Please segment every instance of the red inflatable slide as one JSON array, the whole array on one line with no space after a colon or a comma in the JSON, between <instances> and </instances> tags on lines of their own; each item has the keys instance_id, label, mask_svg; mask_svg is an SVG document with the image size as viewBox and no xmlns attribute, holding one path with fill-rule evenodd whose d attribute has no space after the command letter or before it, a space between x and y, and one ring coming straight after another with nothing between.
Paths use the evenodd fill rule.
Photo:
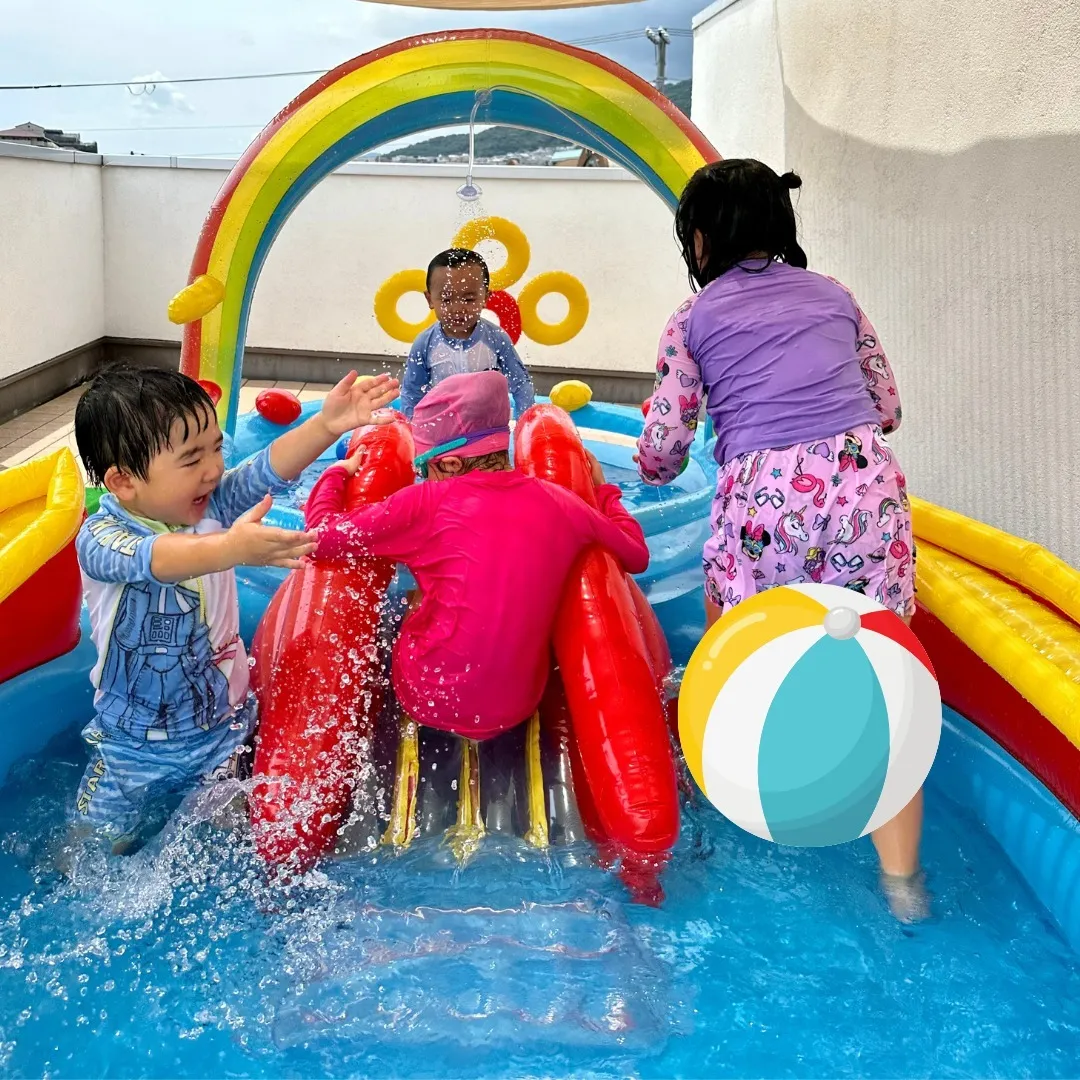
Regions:
<instances>
[{"instance_id":1,"label":"red inflatable slide","mask_svg":"<svg viewBox=\"0 0 1080 1080\"><path fill-rule=\"evenodd\" d=\"M575 787L583 820L595 843L622 860L622 879L640 900L658 900L662 895L657 878L679 833L679 807L676 774L661 685L671 666L664 635L649 604L613 556L598 547L585 552L570 575L558 614L553 641L558 671L546 699L548 709L560 713L559 683L565 695ZM515 431L515 467L573 491L591 505L596 505L590 467L581 440L569 415L554 406L536 405L521 417Z\"/></svg>"},{"instance_id":2,"label":"red inflatable slide","mask_svg":"<svg viewBox=\"0 0 1080 1080\"><path fill-rule=\"evenodd\" d=\"M361 559L346 563L312 561L290 575L275 594L257 630L252 651L255 662L254 687L262 708L255 757L256 784L250 802L256 842L267 863L303 870L333 848L361 772L373 761L374 725L383 704L382 661L378 639L380 606L394 569L383 559ZM586 832L610 861L619 860L621 876L635 898L650 903L663 898L658 877L679 834L679 805L674 761L662 690L672 664L664 636L649 603L612 555L598 547L584 552L568 579L552 637L556 663L540 713L546 738L568 755L578 807ZM570 416L551 406L534 406L519 420L514 440L517 468L568 488L595 507L590 465ZM349 507L380 501L413 481L413 442L406 421L366 430L354 436L352 449L363 447L366 456L347 490Z\"/></svg>"},{"instance_id":3,"label":"red inflatable slide","mask_svg":"<svg viewBox=\"0 0 1080 1080\"><path fill-rule=\"evenodd\" d=\"M312 561L283 581L260 622L253 642L254 688L260 703L260 722L253 767L258 780L250 799L251 821L260 853L272 866L287 862L302 871L333 847L360 772L369 756L372 728L381 706L380 661L377 640L380 606L395 567L386 559L359 559L340 563ZM361 447L366 456L345 491L348 509L382 500L415 481L413 439L404 418L386 426L363 429L354 434L349 453Z\"/></svg>"}]
</instances>

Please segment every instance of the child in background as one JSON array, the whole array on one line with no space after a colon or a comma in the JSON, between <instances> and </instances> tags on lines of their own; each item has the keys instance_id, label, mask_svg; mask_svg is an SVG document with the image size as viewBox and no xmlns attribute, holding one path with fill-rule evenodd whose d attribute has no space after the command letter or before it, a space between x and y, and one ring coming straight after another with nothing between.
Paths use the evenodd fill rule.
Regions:
<instances>
[{"instance_id":1,"label":"child in background","mask_svg":"<svg viewBox=\"0 0 1080 1080\"><path fill-rule=\"evenodd\" d=\"M649 558L641 527L621 505L619 487L605 484L599 464L591 458L599 510L592 509L570 491L512 470L508 457L510 412L506 377L496 371L450 376L421 400L412 419L418 470L429 482L403 489L381 503L342 514L346 483L359 464L357 456L327 470L307 500L306 524L318 533L317 557L384 556L406 564L417 581L420 599L406 617L393 651L393 684L401 708L417 723L473 739L493 737L527 720L538 707L548 677L552 629L566 578L580 551L594 543L608 548L630 573L644 572Z\"/></svg>"},{"instance_id":2,"label":"child in background","mask_svg":"<svg viewBox=\"0 0 1080 1080\"><path fill-rule=\"evenodd\" d=\"M473 250L451 249L436 256L428 266L426 299L439 320L419 336L412 347L403 373L400 407L409 420L422 396L450 375L496 369L505 375L514 399L516 414L520 415L534 403L535 391L530 377L507 334L492 322L481 318L489 295L490 275L484 259Z\"/></svg>"},{"instance_id":3,"label":"child in background","mask_svg":"<svg viewBox=\"0 0 1080 1080\"><path fill-rule=\"evenodd\" d=\"M676 213L676 232L696 295L673 315L662 337L655 386L638 449L639 472L646 483L663 484L675 479L692 443L703 398L717 436L718 487L712 510L712 534L704 549L707 625L745 598L772 587L803 582L835 584L867 594L909 622L914 612L914 545L904 476L884 436L900 425L900 401L892 371L869 322L845 286L808 270L806 256L798 243L790 191L802 185L793 172L780 176L756 160L730 160L703 167L687 186ZM889 902L898 918L915 919L927 906L919 864L922 806L921 792L899 816L874 834Z\"/></svg>"},{"instance_id":4,"label":"child in background","mask_svg":"<svg viewBox=\"0 0 1080 1080\"><path fill-rule=\"evenodd\" d=\"M255 727L256 712L244 646L239 636L239 611L234 566L247 565L295 567L314 547L314 535L261 525L274 494L280 493L343 434L360 425L393 419L372 414L395 398L397 383L385 375L357 386L354 371L327 395L320 413L287 433L238 468L224 471L221 434L211 399L197 382L177 372L120 367L96 377L78 404L75 420L77 445L91 481L107 488L98 510L81 525L76 544L98 659L91 673L96 715L82 733L93 752L76 797L76 821L99 832L118 854L134 850L164 819L170 808L215 770L237 772L239 754Z\"/></svg>"}]
</instances>

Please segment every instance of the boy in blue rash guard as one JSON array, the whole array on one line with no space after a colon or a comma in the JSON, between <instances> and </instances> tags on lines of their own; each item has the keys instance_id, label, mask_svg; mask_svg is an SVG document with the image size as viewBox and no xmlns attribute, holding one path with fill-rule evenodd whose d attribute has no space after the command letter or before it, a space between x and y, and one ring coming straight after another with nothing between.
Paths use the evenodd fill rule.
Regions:
<instances>
[{"instance_id":1,"label":"boy in blue rash guard","mask_svg":"<svg viewBox=\"0 0 1080 1080\"><path fill-rule=\"evenodd\" d=\"M414 341L403 375L400 408L409 419L422 396L448 376L496 369L506 376L518 416L533 404L535 394L533 384L508 335L499 327L480 317L489 296L490 274L485 261L477 252L466 249L451 249L438 254L428 267L426 297L438 320Z\"/></svg>"},{"instance_id":2,"label":"boy in blue rash guard","mask_svg":"<svg viewBox=\"0 0 1080 1080\"><path fill-rule=\"evenodd\" d=\"M357 386L354 371L328 394L320 412L235 469L224 470L221 435L212 400L197 382L175 371L119 367L98 375L77 405L75 438L91 481L106 488L98 510L84 522L75 540L98 660L91 672L96 715L82 732L93 753L76 795L75 822L100 834L117 854L134 850L187 792L212 775L234 772L257 720L245 649L239 635L239 609L234 568L239 565L295 567L315 547L313 534L263 526L273 495L281 492L343 434L362 424L387 422L393 414L372 415L395 398L398 384L386 375Z\"/></svg>"}]
</instances>

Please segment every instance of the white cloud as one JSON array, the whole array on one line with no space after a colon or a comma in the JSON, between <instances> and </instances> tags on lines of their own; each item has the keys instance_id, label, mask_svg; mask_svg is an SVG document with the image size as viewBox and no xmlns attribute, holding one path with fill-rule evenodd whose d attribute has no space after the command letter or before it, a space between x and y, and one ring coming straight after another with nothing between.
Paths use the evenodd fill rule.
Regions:
<instances>
[{"instance_id":1,"label":"white cloud","mask_svg":"<svg viewBox=\"0 0 1080 1080\"><path fill-rule=\"evenodd\" d=\"M162 72L156 71L147 75L134 77L126 88L131 107L137 116L143 117L158 116L169 113L191 114L195 111L186 95L169 82Z\"/></svg>"}]
</instances>

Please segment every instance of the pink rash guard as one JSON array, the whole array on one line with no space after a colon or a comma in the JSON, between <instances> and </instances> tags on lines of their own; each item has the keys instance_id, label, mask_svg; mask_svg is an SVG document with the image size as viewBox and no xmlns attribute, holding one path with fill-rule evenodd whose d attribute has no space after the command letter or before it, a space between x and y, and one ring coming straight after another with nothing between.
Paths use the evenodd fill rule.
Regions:
<instances>
[{"instance_id":1,"label":"pink rash guard","mask_svg":"<svg viewBox=\"0 0 1080 1080\"><path fill-rule=\"evenodd\" d=\"M650 556L640 526L621 504L619 487L604 484L596 489L599 512L560 487L514 472L472 472L451 479L414 485L371 507L343 514L347 470L332 465L314 488L307 504L306 525L320 532L316 558L332 560L352 556L383 556L408 565L423 595L419 607L406 618L393 653L393 682L400 705L417 722L478 740L496 735L529 718L540 703L548 675L552 629L568 573L579 553L594 543L608 549L631 574L645 571Z\"/></svg>"}]
</instances>

